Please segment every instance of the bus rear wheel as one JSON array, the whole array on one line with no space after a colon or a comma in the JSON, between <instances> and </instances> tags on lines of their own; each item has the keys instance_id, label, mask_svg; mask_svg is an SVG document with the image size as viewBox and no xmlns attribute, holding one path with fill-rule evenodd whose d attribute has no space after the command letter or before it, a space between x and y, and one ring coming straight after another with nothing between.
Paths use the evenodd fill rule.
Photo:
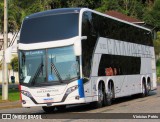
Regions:
<instances>
[{"instance_id":1,"label":"bus rear wheel","mask_svg":"<svg viewBox=\"0 0 160 122\"><path fill-rule=\"evenodd\" d=\"M142 93L140 95L142 98L145 97L147 92L145 82L143 82L142 85Z\"/></svg>"},{"instance_id":2,"label":"bus rear wheel","mask_svg":"<svg viewBox=\"0 0 160 122\"><path fill-rule=\"evenodd\" d=\"M151 85L150 82L147 82L146 91L146 96L148 96L151 89Z\"/></svg>"},{"instance_id":3,"label":"bus rear wheel","mask_svg":"<svg viewBox=\"0 0 160 122\"><path fill-rule=\"evenodd\" d=\"M114 91L113 87L111 82L109 82L108 87L108 92L107 93L105 102L107 102L105 104L109 106L110 104L111 106L112 102Z\"/></svg>"},{"instance_id":4,"label":"bus rear wheel","mask_svg":"<svg viewBox=\"0 0 160 122\"><path fill-rule=\"evenodd\" d=\"M53 113L55 109L55 106L49 106L51 107L43 106L42 109L47 113Z\"/></svg>"}]
</instances>

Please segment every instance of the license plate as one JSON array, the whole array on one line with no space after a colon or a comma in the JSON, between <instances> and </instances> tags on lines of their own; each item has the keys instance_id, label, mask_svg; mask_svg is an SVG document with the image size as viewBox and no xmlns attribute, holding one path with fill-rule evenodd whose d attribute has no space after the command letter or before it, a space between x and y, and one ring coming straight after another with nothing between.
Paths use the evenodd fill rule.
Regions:
<instances>
[{"instance_id":1,"label":"license plate","mask_svg":"<svg viewBox=\"0 0 160 122\"><path fill-rule=\"evenodd\" d=\"M53 102L53 98L45 98L42 100L46 103Z\"/></svg>"}]
</instances>

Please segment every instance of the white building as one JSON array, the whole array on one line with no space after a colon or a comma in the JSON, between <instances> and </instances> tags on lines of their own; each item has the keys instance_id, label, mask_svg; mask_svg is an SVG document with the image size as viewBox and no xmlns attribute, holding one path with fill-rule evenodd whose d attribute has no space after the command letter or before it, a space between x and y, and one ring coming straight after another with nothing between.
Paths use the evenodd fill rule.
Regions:
<instances>
[{"instance_id":1,"label":"white building","mask_svg":"<svg viewBox=\"0 0 160 122\"><path fill-rule=\"evenodd\" d=\"M14 44L16 44L18 39L19 39L19 34L17 35L14 33L8 33L8 46L13 43ZM3 55L3 35L4 34L0 33L0 61L2 59ZM17 48L13 49L12 54L18 55L17 54L17 49L15 49Z\"/></svg>"},{"instance_id":2,"label":"white building","mask_svg":"<svg viewBox=\"0 0 160 122\"><path fill-rule=\"evenodd\" d=\"M18 39L19 39L19 35L15 35L15 33L8 33L8 46L13 43L14 44L16 44ZM3 35L4 34L0 33L0 64L2 62L3 56ZM13 59L16 55L17 57L17 48L14 48L12 52L12 57ZM10 81L10 76L14 75L13 74L13 72L11 69L8 73L9 79L9 83ZM18 73L16 72L14 72L14 74L16 82L18 82ZM3 74L1 73L3 73L1 69L0 72L0 85L2 81L2 78Z\"/></svg>"}]
</instances>

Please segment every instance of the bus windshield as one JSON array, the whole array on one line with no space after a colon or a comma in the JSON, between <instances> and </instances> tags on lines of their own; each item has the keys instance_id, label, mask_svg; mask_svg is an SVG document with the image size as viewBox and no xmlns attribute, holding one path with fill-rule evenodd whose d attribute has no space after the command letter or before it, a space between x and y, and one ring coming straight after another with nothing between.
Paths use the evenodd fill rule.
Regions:
<instances>
[{"instance_id":1,"label":"bus windshield","mask_svg":"<svg viewBox=\"0 0 160 122\"><path fill-rule=\"evenodd\" d=\"M54 41L59 40L66 39L77 36L78 34L78 13L69 13L67 14L61 14L45 16L34 18L29 18L29 17L24 20L23 23L21 31L20 42L21 43L29 44L30 43L37 43L41 42Z\"/></svg>"},{"instance_id":2,"label":"bus windshield","mask_svg":"<svg viewBox=\"0 0 160 122\"><path fill-rule=\"evenodd\" d=\"M78 78L79 76L79 62L74 54L73 46L66 46L68 47L63 47L47 49L42 50L22 51L19 52L19 58L20 62L19 67L19 71L20 77L19 75L20 83L22 84L31 85L31 86L43 84L56 84L69 82Z\"/></svg>"}]
</instances>

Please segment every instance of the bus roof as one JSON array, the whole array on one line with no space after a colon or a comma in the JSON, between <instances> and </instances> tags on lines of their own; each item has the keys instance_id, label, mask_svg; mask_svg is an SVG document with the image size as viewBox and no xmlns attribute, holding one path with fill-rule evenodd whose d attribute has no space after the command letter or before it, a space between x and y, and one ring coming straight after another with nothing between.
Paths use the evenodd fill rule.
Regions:
<instances>
[{"instance_id":1,"label":"bus roof","mask_svg":"<svg viewBox=\"0 0 160 122\"><path fill-rule=\"evenodd\" d=\"M119 21L123 23L124 23L137 27L151 32L152 31L148 28L134 24L120 19L113 17L109 15L104 14L97 11L86 8L61 8L57 9L54 9L45 11L32 14L26 17L26 19L39 18L37 17L48 16L58 14L73 13L78 13L82 12L83 13L85 11L89 11L100 15L103 16L107 17L114 20Z\"/></svg>"},{"instance_id":2,"label":"bus roof","mask_svg":"<svg viewBox=\"0 0 160 122\"><path fill-rule=\"evenodd\" d=\"M31 19L32 18L36 18L40 17L53 15L58 14L72 13L79 13L82 8L60 8L58 9L54 9L45 11L32 14L26 17L27 19L30 18Z\"/></svg>"}]
</instances>

